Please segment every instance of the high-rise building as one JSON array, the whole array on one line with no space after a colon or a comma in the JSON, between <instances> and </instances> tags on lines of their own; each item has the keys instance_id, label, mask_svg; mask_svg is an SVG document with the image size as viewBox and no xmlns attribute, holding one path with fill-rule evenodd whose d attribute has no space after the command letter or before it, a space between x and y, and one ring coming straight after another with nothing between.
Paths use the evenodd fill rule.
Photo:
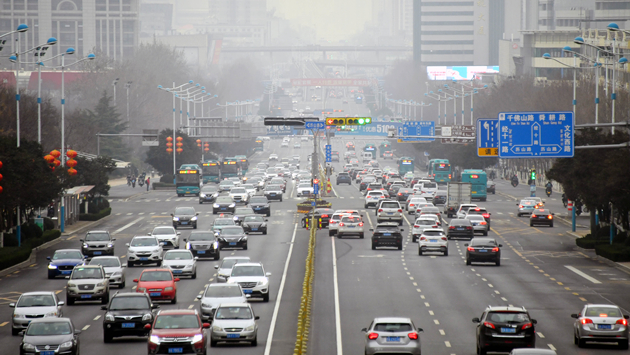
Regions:
<instances>
[{"instance_id":1,"label":"high-rise building","mask_svg":"<svg viewBox=\"0 0 630 355\"><path fill-rule=\"evenodd\" d=\"M388 45L408 45L412 43L413 23L413 0L372 0L372 26L374 26L378 35L377 40L379 44Z\"/></svg>"},{"instance_id":2,"label":"high-rise building","mask_svg":"<svg viewBox=\"0 0 630 355\"><path fill-rule=\"evenodd\" d=\"M13 42L3 50L13 52L25 50L41 44L51 37L57 38L58 43L49 50L49 56L64 52L71 47L76 50L76 57L84 56L96 50L114 59L131 58L138 43L139 25L139 0L2 0L0 7L0 33L4 33L14 30L19 24L24 23L29 26L29 30L24 34L19 35L20 42Z\"/></svg>"}]
</instances>

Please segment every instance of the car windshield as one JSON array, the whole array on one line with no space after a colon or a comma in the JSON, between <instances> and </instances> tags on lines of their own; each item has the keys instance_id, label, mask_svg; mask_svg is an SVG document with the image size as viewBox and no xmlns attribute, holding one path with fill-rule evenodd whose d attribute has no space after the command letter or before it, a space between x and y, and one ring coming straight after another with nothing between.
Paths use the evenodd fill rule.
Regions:
<instances>
[{"instance_id":1,"label":"car windshield","mask_svg":"<svg viewBox=\"0 0 630 355\"><path fill-rule=\"evenodd\" d=\"M465 218L474 221L485 221L484 217L480 215L470 215Z\"/></svg>"},{"instance_id":2,"label":"car windshield","mask_svg":"<svg viewBox=\"0 0 630 355\"><path fill-rule=\"evenodd\" d=\"M109 310L127 310L150 309L150 305L146 297L113 297L110 305Z\"/></svg>"},{"instance_id":3,"label":"car windshield","mask_svg":"<svg viewBox=\"0 0 630 355\"><path fill-rule=\"evenodd\" d=\"M408 323L377 323L374 327L374 331L389 332L405 332L412 331L413 327Z\"/></svg>"},{"instance_id":4,"label":"car windshield","mask_svg":"<svg viewBox=\"0 0 630 355\"><path fill-rule=\"evenodd\" d=\"M372 191L368 193L368 195L373 196L379 196L383 195L383 192L381 191Z\"/></svg>"},{"instance_id":5,"label":"car windshield","mask_svg":"<svg viewBox=\"0 0 630 355\"><path fill-rule=\"evenodd\" d=\"M216 312L215 319L252 319L252 313L250 307L220 307Z\"/></svg>"},{"instance_id":6,"label":"car windshield","mask_svg":"<svg viewBox=\"0 0 630 355\"><path fill-rule=\"evenodd\" d=\"M437 188L437 184L435 183L423 183L423 188L428 188L432 189Z\"/></svg>"},{"instance_id":7,"label":"car windshield","mask_svg":"<svg viewBox=\"0 0 630 355\"><path fill-rule=\"evenodd\" d=\"M225 180L221 181L219 185L227 186L231 186L234 185L234 182L229 180Z\"/></svg>"},{"instance_id":8,"label":"car windshield","mask_svg":"<svg viewBox=\"0 0 630 355\"><path fill-rule=\"evenodd\" d=\"M252 209L250 208L239 208L235 209L235 214L241 214L239 215L248 214L252 214L254 213Z\"/></svg>"},{"instance_id":9,"label":"car windshield","mask_svg":"<svg viewBox=\"0 0 630 355\"><path fill-rule=\"evenodd\" d=\"M310 183L301 183L297 186L300 188L302 188L307 187L305 188L311 187Z\"/></svg>"},{"instance_id":10,"label":"car windshield","mask_svg":"<svg viewBox=\"0 0 630 355\"><path fill-rule=\"evenodd\" d=\"M170 281L173 279L171 273L168 271L150 271L146 272L143 272L140 278L140 281Z\"/></svg>"},{"instance_id":11,"label":"car windshield","mask_svg":"<svg viewBox=\"0 0 630 355\"><path fill-rule=\"evenodd\" d=\"M39 323L30 323L27 329L26 335L31 336L45 336L64 335L68 335L72 333L72 330L69 322L41 322Z\"/></svg>"},{"instance_id":12,"label":"car windshield","mask_svg":"<svg viewBox=\"0 0 630 355\"><path fill-rule=\"evenodd\" d=\"M261 266L240 266L236 265L232 270L232 272L231 276L264 276L263 270Z\"/></svg>"},{"instance_id":13,"label":"car windshield","mask_svg":"<svg viewBox=\"0 0 630 355\"><path fill-rule=\"evenodd\" d=\"M89 265L100 265L104 267L120 267L121 265L119 259L115 257L100 258L96 257L98 258L94 258L90 261Z\"/></svg>"},{"instance_id":14,"label":"car windshield","mask_svg":"<svg viewBox=\"0 0 630 355\"><path fill-rule=\"evenodd\" d=\"M253 203L268 203L268 201L266 197L252 197L250 200L250 204Z\"/></svg>"},{"instance_id":15,"label":"car windshield","mask_svg":"<svg viewBox=\"0 0 630 355\"><path fill-rule=\"evenodd\" d=\"M437 207L431 206L425 206L422 210L423 213L439 213L439 209Z\"/></svg>"},{"instance_id":16,"label":"car windshield","mask_svg":"<svg viewBox=\"0 0 630 355\"><path fill-rule=\"evenodd\" d=\"M212 233L205 232L202 232L198 233L191 233L188 239L190 241L214 241L214 234Z\"/></svg>"},{"instance_id":17,"label":"car windshield","mask_svg":"<svg viewBox=\"0 0 630 355\"><path fill-rule=\"evenodd\" d=\"M435 221L434 220L424 219L419 219L415 221L416 226L417 225L434 225L435 223Z\"/></svg>"},{"instance_id":18,"label":"car windshield","mask_svg":"<svg viewBox=\"0 0 630 355\"><path fill-rule=\"evenodd\" d=\"M234 188L230 190L230 193L239 194L243 194L247 193L246 189L244 188L238 187L240 188Z\"/></svg>"},{"instance_id":19,"label":"car windshield","mask_svg":"<svg viewBox=\"0 0 630 355\"><path fill-rule=\"evenodd\" d=\"M239 285L231 285L229 286L221 286L207 287L205 292L204 297L212 298L219 297L238 297L243 296Z\"/></svg>"},{"instance_id":20,"label":"car windshield","mask_svg":"<svg viewBox=\"0 0 630 355\"><path fill-rule=\"evenodd\" d=\"M201 190L201 192L208 193L213 193L218 191L218 189L216 185L206 185L208 186L204 186Z\"/></svg>"},{"instance_id":21,"label":"car windshield","mask_svg":"<svg viewBox=\"0 0 630 355\"><path fill-rule=\"evenodd\" d=\"M164 254L164 260L192 260L193 258L192 253L189 251L168 251L168 252Z\"/></svg>"},{"instance_id":22,"label":"car windshield","mask_svg":"<svg viewBox=\"0 0 630 355\"><path fill-rule=\"evenodd\" d=\"M234 221L231 219L223 218L219 218L214 221L214 225L234 225Z\"/></svg>"},{"instance_id":23,"label":"car windshield","mask_svg":"<svg viewBox=\"0 0 630 355\"><path fill-rule=\"evenodd\" d=\"M492 239L480 238L473 238L473 239L470 244L470 246L479 247L494 247L498 244Z\"/></svg>"},{"instance_id":24,"label":"car windshield","mask_svg":"<svg viewBox=\"0 0 630 355\"><path fill-rule=\"evenodd\" d=\"M452 219L450 223L451 226L469 226L471 225L470 220L464 219Z\"/></svg>"},{"instance_id":25,"label":"car windshield","mask_svg":"<svg viewBox=\"0 0 630 355\"><path fill-rule=\"evenodd\" d=\"M528 322L530 321L527 313L519 312L502 311L500 312L489 312L487 319L492 322L501 323L508 323L512 322L515 323Z\"/></svg>"},{"instance_id":26,"label":"car windshield","mask_svg":"<svg viewBox=\"0 0 630 355\"><path fill-rule=\"evenodd\" d=\"M198 316L193 314L186 314L182 315L158 315L155 321L154 325L154 329L181 329L200 328L200 322Z\"/></svg>"},{"instance_id":27,"label":"car windshield","mask_svg":"<svg viewBox=\"0 0 630 355\"><path fill-rule=\"evenodd\" d=\"M131 243L130 245L136 247L156 246L159 244L155 238L134 238Z\"/></svg>"},{"instance_id":28,"label":"car windshield","mask_svg":"<svg viewBox=\"0 0 630 355\"><path fill-rule=\"evenodd\" d=\"M109 234L105 233L88 233L85 238L86 241L110 241Z\"/></svg>"},{"instance_id":29,"label":"car windshield","mask_svg":"<svg viewBox=\"0 0 630 355\"><path fill-rule=\"evenodd\" d=\"M429 230L425 230L423 233L423 235L430 236L434 236L436 237L445 235L443 231Z\"/></svg>"},{"instance_id":30,"label":"car windshield","mask_svg":"<svg viewBox=\"0 0 630 355\"><path fill-rule=\"evenodd\" d=\"M67 259L83 259L83 255L78 251L56 251L52 259L54 260Z\"/></svg>"},{"instance_id":31,"label":"car windshield","mask_svg":"<svg viewBox=\"0 0 630 355\"><path fill-rule=\"evenodd\" d=\"M262 216L248 216L244 218L244 222L264 222L264 220Z\"/></svg>"},{"instance_id":32,"label":"car windshield","mask_svg":"<svg viewBox=\"0 0 630 355\"><path fill-rule=\"evenodd\" d=\"M193 215L195 214L195 210L191 207L177 207L175 210L174 214L177 215ZM164 234L166 234L165 232Z\"/></svg>"},{"instance_id":33,"label":"car windshield","mask_svg":"<svg viewBox=\"0 0 630 355\"><path fill-rule=\"evenodd\" d=\"M281 187L278 185L268 185L266 188L266 190L281 190Z\"/></svg>"},{"instance_id":34,"label":"car windshield","mask_svg":"<svg viewBox=\"0 0 630 355\"><path fill-rule=\"evenodd\" d=\"M218 203L226 203L230 204L233 203L232 199L228 196L221 196L216 199L217 204Z\"/></svg>"},{"instance_id":35,"label":"car windshield","mask_svg":"<svg viewBox=\"0 0 630 355\"><path fill-rule=\"evenodd\" d=\"M100 268L91 268L77 267L79 268L74 268L72 274L71 278L74 279L102 279L103 277L102 273Z\"/></svg>"},{"instance_id":36,"label":"car windshield","mask_svg":"<svg viewBox=\"0 0 630 355\"><path fill-rule=\"evenodd\" d=\"M249 189L252 190L250 189L254 189L256 188L252 185L254 184L246 184L242 185L245 190Z\"/></svg>"},{"instance_id":37,"label":"car windshield","mask_svg":"<svg viewBox=\"0 0 630 355\"><path fill-rule=\"evenodd\" d=\"M228 236L244 234L243 230L241 227L237 227L235 228L223 228L221 231L221 235L224 236Z\"/></svg>"},{"instance_id":38,"label":"car windshield","mask_svg":"<svg viewBox=\"0 0 630 355\"><path fill-rule=\"evenodd\" d=\"M605 307L595 306L591 306L586 309L584 316L589 317L612 317L617 318L622 317L622 313L620 311L617 307Z\"/></svg>"},{"instance_id":39,"label":"car windshield","mask_svg":"<svg viewBox=\"0 0 630 355\"><path fill-rule=\"evenodd\" d=\"M21 297L20 297L16 307L20 308L23 307L42 307L55 306L55 301L52 295L26 295Z\"/></svg>"},{"instance_id":40,"label":"car windshield","mask_svg":"<svg viewBox=\"0 0 630 355\"><path fill-rule=\"evenodd\" d=\"M381 204L381 208L400 208L398 204L399 203L393 202L384 202Z\"/></svg>"},{"instance_id":41,"label":"car windshield","mask_svg":"<svg viewBox=\"0 0 630 355\"><path fill-rule=\"evenodd\" d=\"M154 229L152 233L154 235L170 235L175 234L175 231L173 227L158 227Z\"/></svg>"},{"instance_id":42,"label":"car windshield","mask_svg":"<svg viewBox=\"0 0 630 355\"><path fill-rule=\"evenodd\" d=\"M341 222L348 223L357 223L361 222L360 218L352 216L344 216L341 220Z\"/></svg>"},{"instance_id":43,"label":"car windshield","mask_svg":"<svg viewBox=\"0 0 630 355\"><path fill-rule=\"evenodd\" d=\"M524 200L520 202L520 205L527 206L531 206L536 204L536 201L530 200Z\"/></svg>"},{"instance_id":44,"label":"car windshield","mask_svg":"<svg viewBox=\"0 0 630 355\"><path fill-rule=\"evenodd\" d=\"M224 259L220 267L220 268L225 269L232 268L235 264L239 263L243 263L250 262L250 260L249 258L237 259L239 258L235 259Z\"/></svg>"}]
</instances>

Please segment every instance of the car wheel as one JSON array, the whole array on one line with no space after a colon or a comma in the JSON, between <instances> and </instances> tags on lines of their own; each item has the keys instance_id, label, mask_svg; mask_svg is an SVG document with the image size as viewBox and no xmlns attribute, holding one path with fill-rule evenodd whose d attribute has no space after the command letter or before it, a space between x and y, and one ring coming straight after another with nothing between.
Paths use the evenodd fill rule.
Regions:
<instances>
[{"instance_id":1,"label":"car wheel","mask_svg":"<svg viewBox=\"0 0 630 355\"><path fill-rule=\"evenodd\" d=\"M487 350L485 348L481 348L478 344L477 349L477 354L480 355L485 355L487 354Z\"/></svg>"},{"instance_id":2,"label":"car wheel","mask_svg":"<svg viewBox=\"0 0 630 355\"><path fill-rule=\"evenodd\" d=\"M132 261L128 261L127 264L127 265L129 268L134 266L134 263Z\"/></svg>"},{"instance_id":3,"label":"car wheel","mask_svg":"<svg viewBox=\"0 0 630 355\"><path fill-rule=\"evenodd\" d=\"M212 213L214 214L212 215L214 215L218 214L217 213L214 209Z\"/></svg>"},{"instance_id":4,"label":"car wheel","mask_svg":"<svg viewBox=\"0 0 630 355\"><path fill-rule=\"evenodd\" d=\"M212 347L216 347L218 342L214 340L211 340L210 342L210 346Z\"/></svg>"},{"instance_id":5,"label":"car wheel","mask_svg":"<svg viewBox=\"0 0 630 355\"><path fill-rule=\"evenodd\" d=\"M500 259L497 259L495 263L497 265L495 266L500 266L501 264L501 263Z\"/></svg>"},{"instance_id":6,"label":"car wheel","mask_svg":"<svg viewBox=\"0 0 630 355\"><path fill-rule=\"evenodd\" d=\"M471 265L471 261L468 259L466 259L466 265Z\"/></svg>"},{"instance_id":7,"label":"car wheel","mask_svg":"<svg viewBox=\"0 0 630 355\"><path fill-rule=\"evenodd\" d=\"M282 196L279 201L282 202L283 201Z\"/></svg>"},{"instance_id":8,"label":"car wheel","mask_svg":"<svg viewBox=\"0 0 630 355\"><path fill-rule=\"evenodd\" d=\"M376 244L373 243L372 246L372 250L376 250Z\"/></svg>"},{"instance_id":9,"label":"car wheel","mask_svg":"<svg viewBox=\"0 0 630 355\"><path fill-rule=\"evenodd\" d=\"M337 233L337 238L341 239L342 238L342 234L341 233Z\"/></svg>"},{"instance_id":10,"label":"car wheel","mask_svg":"<svg viewBox=\"0 0 630 355\"><path fill-rule=\"evenodd\" d=\"M535 225L532 223L530 223L530 227L533 227Z\"/></svg>"},{"instance_id":11,"label":"car wheel","mask_svg":"<svg viewBox=\"0 0 630 355\"><path fill-rule=\"evenodd\" d=\"M487 236L488 234L488 233L486 230L484 233L483 231L483 236Z\"/></svg>"},{"instance_id":12,"label":"car wheel","mask_svg":"<svg viewBox=\"0 0 630 355\"><path fill-rule=\"evenodd\" d=\"M552 224L551 222L550 227L553 228L553 223Z\"/></svg>"},{"instance_id":13,"label":"car wheel","mask_svg":"<svg viewBox=\"0 0 630 355\"><path fill-rule=\"evenodd\" d=\"M361 233L359 236L360 239L364 239L364 233Z\"/></svg>"},{"instance_id":14,"label":"car wheel","mask_svg":"<svg viewBox=\"0 0 630 355\"><path fill-rule=\"evenodd\" d=\"M265 215L268 217L270 217L270 212L269 212Z\"/></svg>"},{"instance_id":15,"label":"car wheel","mask_svg":"<svg viewBox=\"0 0 630 355\"><path fill-rule=\"evenodd\" d=\"M111 333L105 330L104 329L103 335L104 343L111 343L113 339L113 337Z\"/></svg>"},{"instance_id":16,"label":"car wheel","mask_svg":"<svg viewBox=\"0 0 630 355\"><path fill-rule=\"evenodd\" d=\"M243 250L248 250L248 247L246 243L243 247Z\"/></svg>"},{"instance_id":17,"label":"car wheel","mask_svg":"<svg viewBox=\"0 0 630 355\"><path fill-rule=\"evenodd\" d=\"M266 235L267 235L267 230L266 230L261 234Z\"/></svg>"},{"instance_id":18,"label":"car wheel","mask_svg":"<svg viewBox=\"0 0 630 355\"><path fill-rule=\"evenodd\" d=\"M585 340L584 340L580 338L578 338L578 344L577 344L579 348L583 348L587 345L586 344Z\"/></svg>"},{"instance_id":19,"label":"car wheel","mask_svg":"<svg viewBox=\"0 0 630 355\"><path fill-rule=\"evenodd\" d=\"M191 279L196 279L197 275L196 271L191 275Z\"/></svg>"},{"instance_id":20,"label":"car wheel","mask_svg":"<svg viewBox=\"0 0 630 355\"><path fill-rule=\"evenodd\" d=\"M12 328L12 336L16 336L19 335L19 333L23 330L19 329Z\"/></svg>"},{"instance_id":21,"label":"car wheel","mask_svg":"<svg viewBox=\"0 0 630 355\"><path fill-rule=\"evenodd\" d=\"M257 345L257 338L256 336L252 342L251 341L251 346L254 347L258 346Z\"/></svg>"},{"instance_id":22,"label":"car wheel","mask_svg":"<svg viewBox=\"0 0 630 355\"><path fill-rule=\"evenodd\" d=\"M177 302L177 297L175 294L175 297L171 300L171 304L176 304Z\"/></svg>"},{"instance_id":23,"label":"car wheel","mask_svg":"<svg viewBox=\"0 0 630 355\"><path fill-rule=\"evenodd\" d=\"M263 296L263 302L269 302L269 298L270 298L269 292Z\"/></svg>"},{"instance_id":24,"label":"car wheel","mask_svg":"<svg viewBox=\"0 0 630 355\"><path fill-rule=\"evenodd\" d=\"M618 348L622 350L627 350L629 347L628 341L626 340L624 341L622 341L618 342Z\"/></svg>"},{"instance_id":25,"label":"car wheel","mask_svg":"<svg viewBox=\"0 0 630 355\"><path fill-rule=\"evenodd\" d=\"M159 261L156 263L157 267L161 267L162 265L162 261Z\"/></svg>"},{"instance_id":26,"label":"car wheel","mask_svg":"<svg viewBox=\"0 0 630 355\"><path fill-rule=\"evenodd\" d=\"M197 224L194 224L193 227L193 229L197 229Z\"/></svg>"},{"instance_id":27,"label":"car wheel","mask_svg":"<svg viewBox=\"0 0 630 355\"><path fill-rule=\"evenodd\" d=\"M219 260L220 258L220 252L221 251L217 250L214 257L214 260Z\"/></svg>"},{"instance_id":28,"label":"car wheel","mask_svg":"<svg viewBox=\"0 0 630 355\"><path fill-rule=\"evenodd\" d=\"M201 201L199 201L199 204L203 204L203 202Z\"/></svg>"},{"instance_id":29,"label":"car wheel","mask_svg":"<svg viewBox=\"0 0 630 355\"><path fill-rule=\"evenodd\" d=\"M55 277L55 275L53 273L49 272L48 275L48 279L54 279Z\"/></svg>"},{"instance_id":30,"label":"car wheel","mask_svg":"<svg viewBox=\"0 0 630 355\"><path fill-rule=\"evenodd\" d=\"M398 250L402 250L402 243L398 246Z\"/></svg>"},{"instance_id":31,"label":"car wheel","mask_svg":"<svg viewBox=\"0 0 630 355\"><path fill-rule=\"evenodd\" d=\"M423 255L422 249L419 247L418 250L418 255Z\"/></svg>"},{"instance_id":32,"label":"car wheel","mask_svg":"<svg viewBox=\"0 0 630 355\"><path fill-rule=\"evenodd\" d=\"M105 305L109 303L110 296L109 294L109 290L106 291L106 296L102 298L101 303L101 304Z\"/></svg>"},{"instance_id":33,"label":"car wheel","mask_svg":"<svg viewBox=\"0 0 630 355\"><path fill-rule=\"evenodd\" d=\"M443 254L444 256L448 256L448 249L445 249L444 253Z\"/></svg>"},{"instance_id":34,"label":"car wheel","mask_svg":"<svg viewBox=\"0 0 630 355\"><path fill-rule=\"evenodd\" d=\"M125 288L126 284L126 281L123 281L119 286L120 290L121 289Z\"/></svg>"},{"instance_id":35,"label":"car wheel","mask_svg":"<svg viewBox=\"0 0 630 355\"><path fill-rule=\"evenodd\" d=\"M66 298L66 304L69 305L74 305L75 301L73 298L67 297Z\"/></svg>"}]
</instances>

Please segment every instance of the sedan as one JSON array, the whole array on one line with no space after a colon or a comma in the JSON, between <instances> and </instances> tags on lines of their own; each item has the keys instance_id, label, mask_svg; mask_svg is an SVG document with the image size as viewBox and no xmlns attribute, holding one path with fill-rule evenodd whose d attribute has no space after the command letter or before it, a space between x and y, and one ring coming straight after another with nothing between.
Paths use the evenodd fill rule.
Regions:
<instances>
[{"instance_id":1,"label":"sedan","mask_svg":"<svg viewBox=\"0 0 630 355\"><path fill-rule=\"evenodd\" d=\"M89 265L101 265L104 270L106 275L109 279L110 286L116 286L120 288L124 288L126 284L126 281L124 269L126 265L121 263L119 257L115 256L99 256L91 259Z\"/></svg>"},{"instance_id":2,"label":"sedan","mask_svg":"<svg viewBox=\"0 0 630 355\"><path fill-rule=\"evenodd\" d=\"M226 282L231 274L233 266L238 263L248 263L251 261L249 257L245 256L232 256L228 257L224 257L220 265L215 265L214 267L217 271L217 282Z\"/></svg>"},{"instance_id":3,"label":"sedan","mask_svg":"<svg viewBox=\"0 0 630 355\"><path fill-rule=\"evenodd\" d=\"M69 318L38 318L31 321L24 333L20 347L20 355L34 354L43 355L52 355L56 354L73 355L78 355L80 352L80 342L78 336L82 331L75 328L72 322ZM41 351L38 349L47 349Z\"/></svg>"},{"instance_id":4,"label":"sedan","mask_svg":"<svg viewBox=\"0 0 630 355\"><path fill-rule=\"evenodd\" d=\"M174 212L172 215L171 213L173 226L176 229L182 226L189 226L193 228L193 229L197 229L197 221L199 213L197 213L193 207L176 207Z\"/></svg>"},{"instance_id":5,"label":"sedan","mask_svg":"<svg viewBox=\"0 0 630 355\"><path fill-rule=\"evenodd\" d=\"M244 207L240 208L236 208L234 214L233 219L236 225L241 225L242 221L243 220L245 216L255 214L252 208L248 207Z\"/></svg>"},{"instance_id":6,"label":"sedan","mask_svg":"<svg viewBox=\"0 0 630 355\"><path fill-rule=\"evenodd\" d=\"M473 227L473 231L475 232L479 232L486 236L488 235L489 228L487 222L486 222L484 217L480 215L476 215L472 214L474 215L468 215L464 218L470 221Z\"/></svg>"},{"instance_id":7,"label":"sedan","mask_svg":"<svg viewBox=\"0 0 630 355\"><path fill-rule=\"evenodd\" d=\"M492 181L488 181L487 184L487 193L490 193L495 194L496 192L496 186L494 182Z\"/></svg>"},{"instance_id":8,"label":"sedan","mask_svg":"<svg viewBox=\"0 0 630 355\"><path fill-rule=\"evenodd\" d=\"M218 237L219 244L221 249L228 247L229 248L242 248L243 250L247 250L248 245L247 243L248 239L242 227L238 226L233 226L229 227L226 227L222 229Z\"/></svg>"},{"instance_id":9,"label":"sedan","mask_svg":"<svg viewBox=\"0 0 630 355\"><path fill-rule=\"evenodd\" d=\"M191 251L194 256L199 257L205 257L212 258L215 260L220 260L220 252L218 242L215 237L215 234L211 231L193 231L186 240L186 238L183 240L186 244L186 249Z\"/></svg>"},{"instance_id":10,"label":"sedan","mask_svg":"<svg viewBox=\"0 0 630 355\"><path fill-rule=\"evenodd\" d=\"M257 332L258 328L257 321L259 317L254 315L254 311L249 303L226 303L220 305L215 312L210 333L210 346L213 347L217 346L219 342L234 343L249 342L251 346L257 346Z\"/></svg>"},{"instance_id":11,"label":"sedan","mask_svg":"<svg viewBox=\"0 0 630 355\"><path fill-rule=\"evenodd\" d=\"M177 300L177 291L176 282L181 280L178 278L174 278L170 269L144 269L139 278L133 280L137 285L136 292L141 293L148 293L152 300L170 300L172 304L176 304Z\"/></svg>"},{"instance_id":12,"label":"sedan","mask_svg":"<svg viewBox=\"0 0 630 355\"><path fill-rule=\"evenodd\" d=\"M71 274L75 266L84 265L87 257L82 254L80 250L76 249L62 249L55 251L52 257L46 257L49 261L48 268L48 279L52 279L58 276L67 276Z\"/></svg>"},{"instance_id":13,"label":"sedan","mask_svg":"<svg viewBox=\"0 0 630 355\"><path fill-rule=\"evenodd\" d=\"M201 189L199 197L199 204L203 204L205 202L213 202L219 195L219 189L217 185L206 185L201 188Z\"/></svg>"},{"instance_id":14,"label":"sedan","mask_svg":"<svg viewBox=\"0 0 630 355\"><path fill-rule=\"evenodd\" d=\"M232 188L236 186L234 182L230 180L224 180L219 183L218 188L219 192L229 192Z\"/></svg>"},{"instance_id":15,"label":"sedan","mask_svg":"<svg viewBox=\"0 0 630 355\"><path fill-rule=\"evenodd\" d=\"M519 217L522 215L528 215L532 213L537 206L537 202L533 200L528 200L524 199L526 200L521 200L520 203L517 203L518 209L517 216Z\"/></svg>"},{"instance_id":16,"label":"sedan","mask_svg":"<svg viewBox=\"0 0 630 355\"><path fill-rule=\"evenodd\" d=\"M447 236L448 239L457 239L461 238L465 239L472 240L474 236L474 230L471 221L466 219L453 219L450 223Z\"/></svg>"},{"instance_id":17,"label":"sedan","mask_svg":"<svg viewBox=\"0 0 630 355\"><path fill-rule=\"evenodd\" d=\"M241 224L246 234L253 233L261 233L266 236L267 232L267 219L266 219L259 215L249 215L245 216Z\"/></svg>"},{"instance_id":18,"label":"sedan","mask_svg":"<svg viewBox=\"0 0 630 355\"><path fill-rule=\"evenodd\" d=\"M221 230L226 227L233 226L237 226L232 218L216 218L212 223L211 228L210 226L210 231L217 233L220 233Z\"/></svg>"},{"instance_id":19,"label":"sedan","mask_svg":"<svg viewBox=\"0 0 630 355\"><path fill-rule=\"evenodd\" d=\"M418 332L423 332L423 328L416 328L414 324L409 318L395 317L374 318L369 328L363 328L362 331L365 335L365 343L364 355L371 355L385 353L395 353L415 355L421 355L421 344Z\"/></svg>"},{"instance_id":20,"label":"sedan","mask_svg":"<svg viewBox=\"0 0 630 355\"><path fill-rule=\"evenodd\" d=\"M584 306L579 314L572 314L571 317L576 319L574 323L574 344L581 348L586 346L586 342L616 342L619 348L624 350L628 350L629 331L628 322L629 316L623 314L620 308L616 305L602 304L589 304Z\"/></svg>"},{"instance_id":21,"label":"sedan","mask_svg":"<svg viewBox=\"0 0 630 355\"><path fill-rule=\"evenodd\" d=\"M350 176L347 172L342 172L344 173L339 173L336 178L336 185L338 185L342 183L350 185L352 184L352 180Z\"/></svg>"},{"instance_id":22,"label":"sedan","mask_svg":"<svg viewBox=\"0 0 630 355\"><path fill-rule=\"evenodd\" d=\"M420 217L416 219L412 228L412 242L416 242L418 240L425 230L430 229L436 229L440 227L436 219L431 217Z\"/></svg>"},{"instance_id":23,"label":"sedan","mask_svg":"<svg viewBox=\"0 0 630 355\"><path fill-rule=\"evenodd\" d=\"M213 214L216 214L220 212L223 213L234 213L235 207L236 205L230 196L221 196L219 197L218 197L213 205Z\"/></svg>"},{"instance_id":24,"label":"sedan","mask_svg":"<svg viewBox=\"0 0 630 355\"><path fill-rule=\"evenodd\" d=\"M534 226L535 224L542 225L547 225L552 228L554 224L554 213L552 213L546 209L536 209L530 216L530 226Z\"/></svg>"},{"instance_id":25,"label":"sedan","mask_svg":"<svg viewBox=\"0 0 630 355\"><path fill-rule=\"evenodd\" d=\"M207 285L203 293L197 296L197 299L200 300L200 312L202 320L207 321L212 319L216 310L221 304L228 303L237 303L246 304L249 297L248 295L244 294L242 289L238 284L216 283L212 283Z\"/></svg>"},{"instance_id":26,"label":"sedan","mask_svg":"<svg viewBox=\"0 0 630 355\"><path fill-rule=\"evenodd\" d=\"M283 198L283 190L281 186L279 185L267 185L264 191L264 195L268 200L275 199L273 200L278 200L282 202Z\"/></svg>"},{"instance_id":27,"label":"sedan","mask_svg":"<svg viewBox=\"0 0 630 355\"><path fill-rule=\"evenodd\" d=\"M466 256L466 265L471 265L472 262L494 262L496 266L500 266L500 261L501 253L500 249L502 245L497 243L494 238L488 238L478 237L471 240L471 242L463 245L467 247Z\"/></svg>"},{"instance_id":28,"label":"sedan","mask_svg":"<svg viewBox=\"0 0 630 355\"><path fill-rule=\"evenodd\" d=\"M199 258L194 256L190 250L171 250L164 253L163 259L162 266L170 269L173 274L179 276L188 276L192 279L196 279L197 274L196 269L196 260Z\"/></svg>"},{"instance_id":29,"label":"sedan","mask_svg":"<svg viewBox=\"0 0 630 355\"><path fill-rule=\"evenodd\" d=\"M255 214L263 214L269 217L271 213L270 208L269 202L265 196L254 196L250 198L249 207L253 210Z\"/></svg>"},{"instance_id":30,"label":"sedan","mask_svg":"<svg viewBox=\"0 0 630 355\"><path fill-rule=\"evenodd\" d=\"M148 354L207 354L207 339L204 330L210 328L210 323L203 323L195 310L185 309L179 309L175 310L161 310L157 315L152 325L147 324L145 328L151 329L148 341Z\"/></svg>"},{"instance_id":31,"label":"sedan","mask_svg":"<svg viewBox=\"0 0 630 355\"><path fill-rule=\"evenodd\" d=\"M174 227L166 226L159 226L155 227L151 233L148 233L148 235L155 237L162 245L164 249L168 248L172 248L179 249L179 240L181 233L176 231Z\"/></svg>"},{"instance_id":32,"label":"sedan","mask_svg":"<svg viewBox=\"0 0 630 355\"><path fill-rule=\"evenodd\" d=\"M63 316L62 306L64 305L64 301L60 301L54 291L41 291L39 292L29 292L21 294L16 303L10 303L9 306L14 309L12 316L12 335L18 335L22 330L26 329L31 321L38 318L61 317Z\"/></svg>"}]
</instances>

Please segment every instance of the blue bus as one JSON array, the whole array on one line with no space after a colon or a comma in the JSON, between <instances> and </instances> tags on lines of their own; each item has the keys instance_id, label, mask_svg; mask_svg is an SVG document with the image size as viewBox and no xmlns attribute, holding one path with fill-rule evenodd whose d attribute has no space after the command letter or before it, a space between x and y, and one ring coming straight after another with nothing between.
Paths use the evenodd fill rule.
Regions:
<instances>
[{"instance_id":1,"label":"blue bus","mask_svg":"<svg viewBox=\"0 0 630 355\"><path fill-rule=\"evenodd\" d=\"M224 179L231 177L236 177L240 175L240 170L239 165L237 161L237 159L232 157L233 158L226 158L222 161L221 168L221 178Z\"/></svg>"},{"instance_id":2,"label":"blue bus","mask_svg":"<svg viewBox=\"0 0 630 355\"><path fill-rule=\"evenodd\" d=\"M448 159L431 159L428 164L428 171L429 177L433 179L437 183L445 184L451 181L452 177L451 166Z\"/></svg>"},{"instance_id":3,"label":"blue bus","mask_svg":"<svg viewBox=\"0 0 630 355\"><path fill-rule=\"evenodd\" d=\"M176 177L176 192L178 196L190 195L194 195L199 196L200 190L200 174L198 170L190 169L178 169Z\"/></svg>"},{"instance_id":4,"label":"blue bus","mask_svg":"<svg viewBox=\"0 0 630 355\"><path fill-rule=\"evenodd\" d=\"M476 170L470 169L468 170L464 170L461 174L461 182L466 183L471 183L471 199L478 199L482 201L487 201L487 177L486 173L482 170Z\"/></svg>"},{"instance_id":5,"label":"blue bus","mask_svg":"<svg viewBox=\"0 0 630 355\"><path fill-rule=\"evenodd\" d=\"M402 176L409 172L414 172L414 158L410 157L402 157L398 159L398 164L399 174Z\"/></svg>"},{"instance_id":6,"label":"blue bus","mask_svg":"<svg viewBox=\"0 0 630 355\"><path fill-rule=\"evenodd\" d=\"M220 182L221 170L221 165L219 161L215 160L206 160L202 165L202 178L204 184L211 182L218 183Z\"/></svg>"}]
</instances>

